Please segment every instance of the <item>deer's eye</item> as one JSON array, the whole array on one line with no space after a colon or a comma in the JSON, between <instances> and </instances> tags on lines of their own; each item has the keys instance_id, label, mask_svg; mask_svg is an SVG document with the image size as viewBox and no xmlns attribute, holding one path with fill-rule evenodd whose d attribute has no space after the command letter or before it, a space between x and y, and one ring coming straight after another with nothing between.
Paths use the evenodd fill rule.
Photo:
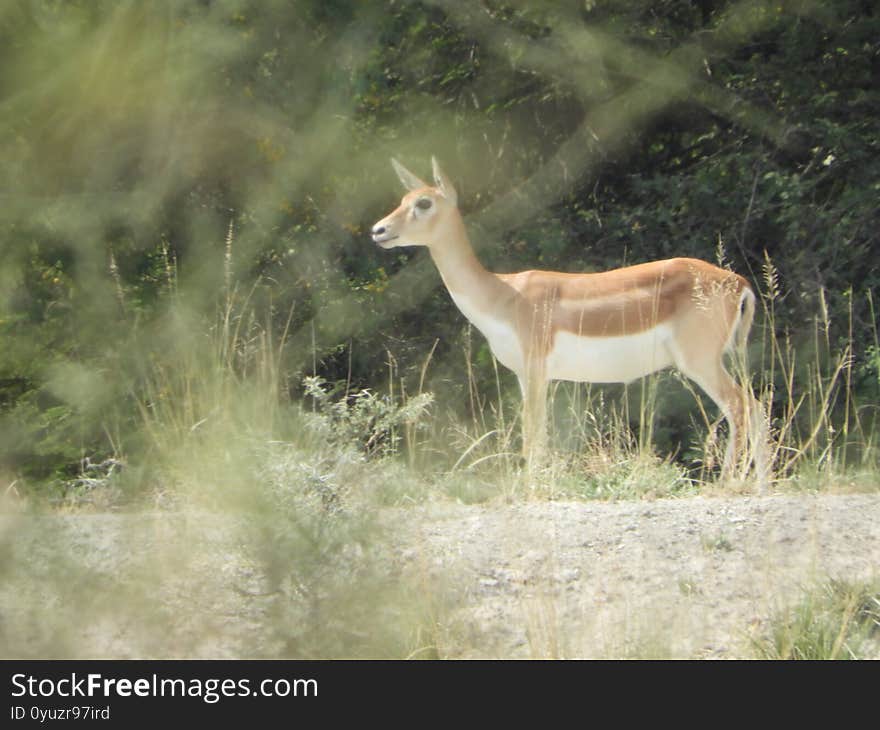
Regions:
<instances>
[{"instance_id":1,"label":"deer's eye","mask_svg":"<svg viewBox=\"0 0 880 730\"><path fill-rule=\"evenodd\" d=\"M430 209L433 203L429 198L420 198L415 204L417 208L424 211Z\"/></svg>"}]
</instances>

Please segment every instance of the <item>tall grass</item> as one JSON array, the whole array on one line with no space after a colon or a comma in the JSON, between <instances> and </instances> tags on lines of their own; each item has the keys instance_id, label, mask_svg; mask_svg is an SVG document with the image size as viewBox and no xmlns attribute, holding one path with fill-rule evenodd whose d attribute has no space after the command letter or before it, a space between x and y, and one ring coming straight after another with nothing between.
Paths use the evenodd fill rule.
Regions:
<instances>
[{"instance_id":1,"label":"tall grass","mask_svg":"<svg viewBox=\"0 0 880 730\"><path fill-rule=\"evenodd\" d=\"M810 324L795 337L790 331L779 332L775 324L775 309L780 295L777 270L768 255L763 265L764 291L761 298L765 315L756 367L758 392L772 418L773 429L771 443L777 483L794 486L817 485L819 481L830 487L877 481L878 447L877 415L876 404L860 401L855 385L854 371L853 312L851 297L847 296L848 307L846 322L832 321L825 289L819 289L819 310ZM875 319L872 336L877 340L877 324Z\"/></svg>"},{"instance_id":2,"label":"tall grass","mask_svg":"<svg viewBox=\"0 0 880 730\"><path fill-rule=\"evenodd\" d=\"M206 322L189 309L178 293L176 268L170 261L167 270L168 305L162 327L168 334L160 351L146 343L136 341L135 346L147 353L147 366L132 395L141 415L144 431L159 460L165 460L181 449L191 455L193 445L224 444L228 447L245 434L269 436L280 426L279 420L286 404L288 389L281 359L291 319L277 335L271 321L271 299L261 319L253 302L262 282L258 280L244 293L232 279L233 228L230 223L224 254L224 291L213 322Z\"/></svg>"}]
</instances>

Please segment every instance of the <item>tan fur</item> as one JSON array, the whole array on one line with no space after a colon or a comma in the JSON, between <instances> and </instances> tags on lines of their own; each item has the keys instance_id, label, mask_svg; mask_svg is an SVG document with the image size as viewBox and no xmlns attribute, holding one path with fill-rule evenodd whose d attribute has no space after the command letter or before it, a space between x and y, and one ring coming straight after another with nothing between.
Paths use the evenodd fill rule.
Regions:
<instances>
[{"instance_id":1,"label":"tan fur","mask_svg":"<svg viewBox=\"0 0 880 730\"><path fill-rule=\"evenodd\" d=\"M729 469L744 447L743 437L750 412L758 405L732 379L723 365L723 353L733 344L738 326L741 330L738 341L744 345L754 308L754 295L748 282L737 274L697 259L679 258L644 263L600 273L568 273L535 270L501 275L487 271L476 258L456 204L457 194L434 161L435 186L429 186L395 162L395 168L409 191L397 209L373 226L373 239L381 246L426 245L445 284L458 307L487 338L498 360L517 374L523 393L524 455L531 460L541 449L545 437L546 397L549 363L564 357L581 357L592 349L606 357L630 357L629 352L644 353L645 362L626 362L625 372L643 375L672 363L696 382L718 405L730 423L731 436L724 468ZM417 206L418 201L431 201L427 210ZM592 372L588 361L584 361L584 373ZM577 359L565 371L577 370ZM569 379L590 380L577 374Z\"/></svg>"}]
</instances>

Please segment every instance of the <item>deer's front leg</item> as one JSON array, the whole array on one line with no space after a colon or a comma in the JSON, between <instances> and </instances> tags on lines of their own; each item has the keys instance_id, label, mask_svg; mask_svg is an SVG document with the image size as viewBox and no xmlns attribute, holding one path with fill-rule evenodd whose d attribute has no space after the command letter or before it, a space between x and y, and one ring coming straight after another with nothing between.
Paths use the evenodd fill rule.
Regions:
<instances>
[{"instance_id":1,"label":"deer's front leg","mask_svg":"<svg viewBox=\"0 0 880 730\"><path fill-rule=\"evenodd\" d=\"M547 408L546 401L547 397L548 383L541 371L519 376L519 381L523 397L522 422L522 454L529 467L536 466L541 460L546 450L547 426Z\"/></svg>"}]
</instances>

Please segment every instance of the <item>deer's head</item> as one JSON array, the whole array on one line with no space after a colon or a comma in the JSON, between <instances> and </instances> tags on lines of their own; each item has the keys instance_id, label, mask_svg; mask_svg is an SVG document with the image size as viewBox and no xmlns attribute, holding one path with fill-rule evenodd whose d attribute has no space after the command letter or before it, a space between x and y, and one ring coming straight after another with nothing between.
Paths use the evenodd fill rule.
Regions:
<instances>
[{"instance_id":1,"label":"deer's head","mask_svg":"<svg viewBox=\"0 0 880 730\"><path fill-rule=\"evenodd\" d=\"M372 227L372 239L383 248L388 249L400 246L422 245L430 247L445 238L448 232L446 228L452 221L460 220L457 208L457 192L439 166L436 159L432 157L434 185L430 185L419 178L394 159L392 165L407 191L396 209Z\"/></svg>"}]
</instances>

